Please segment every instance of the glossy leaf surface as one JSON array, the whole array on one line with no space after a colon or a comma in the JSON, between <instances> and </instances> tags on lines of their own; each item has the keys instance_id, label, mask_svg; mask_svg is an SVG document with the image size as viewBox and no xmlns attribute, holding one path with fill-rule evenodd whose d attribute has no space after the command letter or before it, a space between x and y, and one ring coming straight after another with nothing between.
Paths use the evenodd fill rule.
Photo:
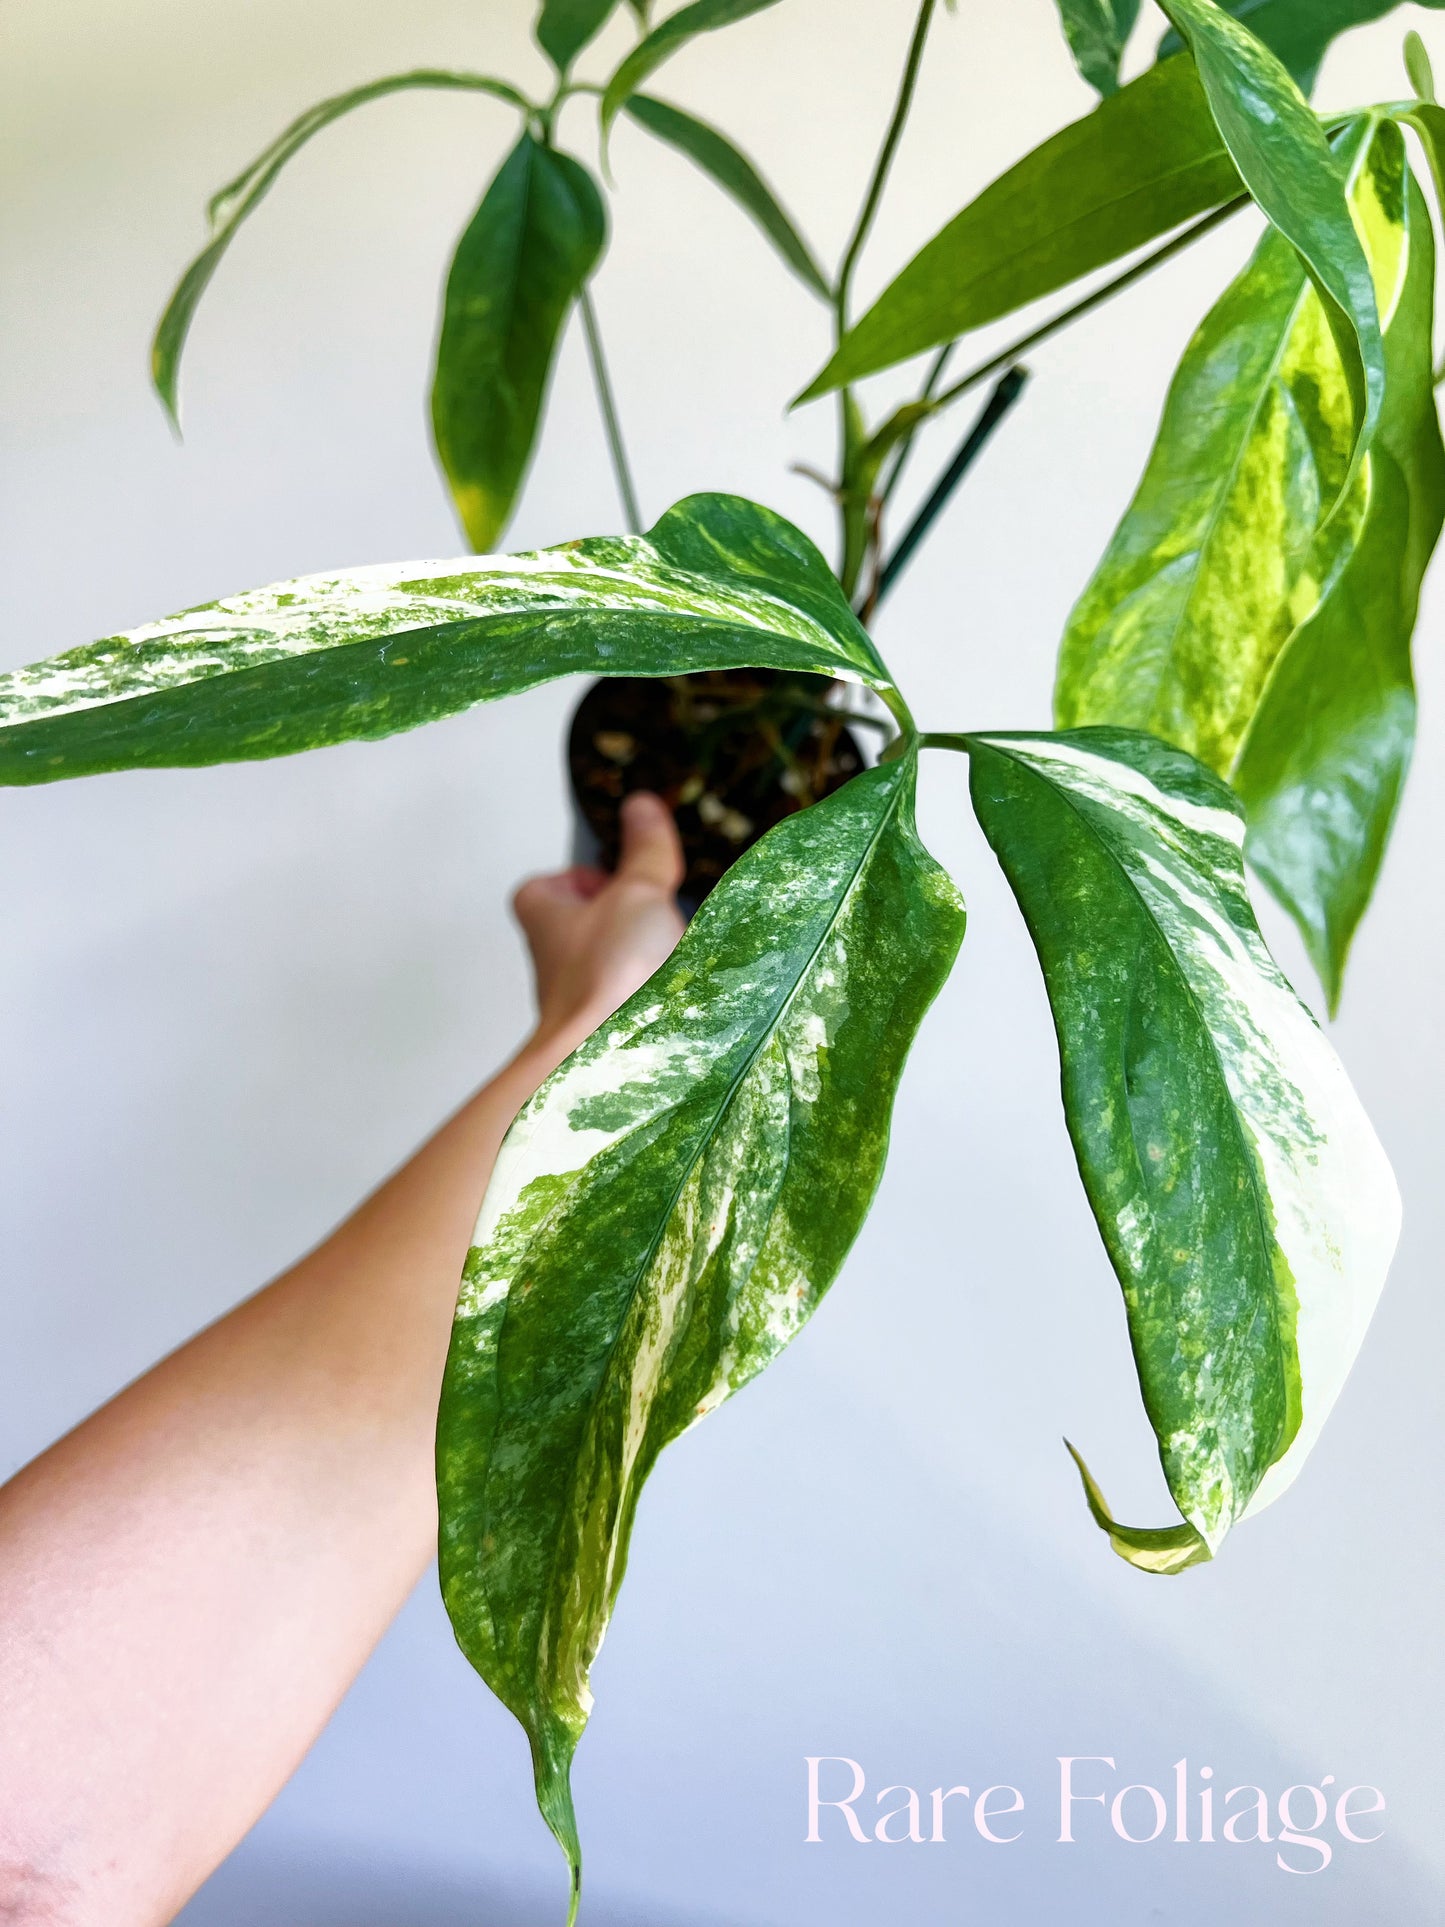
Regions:
<instances>
[{"instance_id":1,"label":"glossy leaf surface","mask_svg":"<svg viewBox=\"0 0 1445 1927\"><path fill-rule=\"evenodd\" d=\"M1355 437L1352 402L1338 348L1316 292L1289 241L1272 229L1191 342L1173 384L1146 474L1091 584L1072 614L1061 649L1055 708L1060 727L1102 723L1151 730L1189 751L1228 777L1275 662L1297 624L1319 598L1321 558L1314 547L1349 473ZM1380 279L1382 305L1393 314L1404 272L1403 149L1396 129L1363 123L1346 138L1352 202ZM1342 511L1331 539L1349 540L1354 517Z\"/></svg>"},{"instance_id":2,"label":"glossy leaf surface","mask_svg":"<svg viewBox=\"0 0 1445 1927\"><path fill-rule=\"evenodd\" d=\"M598 33L614 9L617 0L543 0L534 31L537 42L560 73L567 71L578 54Z\"/></svg>"},{"instance_id":3,"label":"glossy leaf surface","mask_svg":"<svg viewBox=\"0 0 1445 1927\"><path fill-rule=\"evenodd\" d=\"M832 1282L868 1210L883 1167L894 1091L917 1026L948 973L963 934L964 912L953 885L918 843L912 824L913 763L895 762L864 773L828 800L786 820L739 860L705 902L671 960L548 1081L518 1116L499 1157L466 1267L444 1384L438 1439L442 1585L451 1619L466 1655L529 1731L540 1807L574 1867L581 1872L568 1769L591 1707L588 1677L619 1589L639 1491L662 1448L757 1375L799 1332Z\"/></svg>"},{"instance_id":4,"label":"glossy leaf surface","mask_svg":"<svg viewBox=\"0 0 1445 1927\"><path fill-rule=\"evenodd\" d=\"M1118 91L1120 60L1139 13L1140 0L1057 0L1066 37L1080 72L1102 96Z\"/></svg>"},{"instance_id":5,"label":"glossy leaf surface","mask_svg":"<svg viewBox=\"0 0 1445 1927\"><path fill-rule=\"evenodd\" d=\"M1337 1009L1348 948L1374 888L1409 766L1417 711L1410 654L1421 586L1445 518L1445 465L1431 369L1436 255L1429 211L1417 185L1409 178L1403 208L1406 276L1386 328L1387 381L1385 409L1351 505L1352 543L1337 557L1328 541L1314 571L1324 579L1320 605L1291 638L1266 685L1232 776L1248 812L1250 862L1297 923L1333 1008Z\"/></svg>"},{"instance_id":6,"label":"glossy leaf surface","mask_svg":"<svg viewBox=\"0 0 1445 1927\"><path fill-rule=\"evenodd\" d=\"M0 784L31 784L125 768L203 765L281 755L360 738L379 738L570 673L664 675L741 665L810 670L891 691L888 674L817 549L786 520L739 497L691 497L665 514L647 537L587 540L528 555L379 566L298 579L211 603L0 676Z\"/></svg>"},{"instance_id":7,"label":"glossy leaf surface","mask_svg":"<svg viewBox=\"0 0 1445 1927\"><path fill-rule=\"evenodd\" d=\"M481 553L494 547L508 521L531 458L561 329L606 240L606 217L599 194L587 170L569 156L546 147L526 131L498 172L459 242L446 286L431 405L435 445L468 540Z\"/></svg>"},{"instance_id":8,"label":"glossy leaf surface","mask_svg":"<svg viewBox=\"0 0 1445 1927\"><path fill-rule=\"evenodd\" d=\"M1296 247L1317 289L1340 351L1354 401L1361 451L1371 435L1384 399L1384 352L1371 272L1347 205L1344 174L1315 115L1278 59L1214 0L1161 0L1161 7L1189 45L1216 124L1253 198L1273 225Z\"/></svg>"},{"instance_id":9,"label":"glossy leaf surface","mask_svg":"<svg viewBox=\"0 0 1445 1927\"><path fill-rule=\"evenodd\" d=\"M1104 266L1243 191L1238 172L1227 153L1191 62L1170 62L1151 70L1037 148L993 183L916 255L845 338L836 355L805 393L804 400L955 339Z\"/></svg>"},{"instance_id":10,"label":"glossy leaf surface","mask_svg":"<svg viewBox=\"0 0 1445 1927\"><path fill-rule=\"evenodd\" d=\"M196 308L239 227L265 196L286 164L311 137L353 109L390 94L417 89L457 90L486 93L525 111L526 99L508 84L487 76L442 70L418 70L373 82L323 101L299 117L247 169L214 196L207 210L214 237L184 273L157 327L152 348L152 379L172 419L178 419L178 383L180 359Z\"/></svg>"},{"instance_id":11,"label":"glossy leaf surface","mask_svg":"<svg viewBox=\"0 0 1445 1927\"><path fill-rule=\"evenodd\" d=\"M663 63L698 35L729 26L774 4L778 0L692 0L653 29L623 61L605 90L600 109L603 140L623 105Z\"/></svg>"},{"instance_id":12,"label":"glossy leaf surface","mask_svg":"<svg viewBox=\"0 0 1445 1927\"><path fill-rule=\"evenodd\" d=\"M1166 1478L1184 1523L1153 1530L1118 1526L1090 1480L1090 1501L1121 1557L1147 1570L1172 1571L1214 1556L1232 1526L1276 1497L1291 1483L1319 1434L1360 1346L1399 1237L1399 1199L1387 1160L1333 1050L1268 954L1250 909L1242 862L1244 816L1228 787L1180 751L1131 731L1087 730L1064 735L969 738L974 806L1022 908L1041 963L1059 1037L1066 1117L1087 1194L1123 1291L1137 1372Z\"/></svg>"},{"instance_id":13,"label":"glossy leaf surface","mask_svg":"<svg viewBox=\"0 0 1445 1927\"><path fill-rule=\"evenodd\" d=\"M1276 54L1304 92L1311 91L1328 46L1344 31L1383 17L1396 9L1401 0L1226 0L1226 9ZM1161 57L1168 57L1182 50L1180 34L1171 31L1160 46ZM1445 0L1419 0L1423 6L1435 8L1445 6Z\"/></svg>"},{"instance_id":14,"label":"glossy leaf surface","mask_svg":"<svg viewBox=\"0 0 1445 1927\"><path fill-rule=\"evenodd\" d=\"M801 234L749 159L717 130L668 103L642 94L633 94L625 104L626 113L652 134L682 152L707 174L745 210L772 243L788 266L822 299L831 299L828 283Z\"/></svg>"}]
</instances>

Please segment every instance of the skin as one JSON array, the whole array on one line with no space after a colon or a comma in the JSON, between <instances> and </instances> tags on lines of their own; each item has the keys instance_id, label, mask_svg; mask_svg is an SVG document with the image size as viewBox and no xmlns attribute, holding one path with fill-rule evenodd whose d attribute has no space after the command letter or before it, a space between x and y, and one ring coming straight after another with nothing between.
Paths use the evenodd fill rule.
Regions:
<instances>
[{"instance_id":1,"label":"skin","mask_svg":"<svg viewBox=\"0 0 1445 1927\"><path fill-rule=\"evenodd\" d=\"M300 1761L435 1552L433 1429L458 1281L481 1197L510 1119L547 1075L665 961L684 927L674 899L684 866L675 826L660 800L639 794L624 806L622 861L614 878L581 867L524 883L513 904L533 956L539 1011L537 1028L512 1061L314 1252L131 1385L0 1488L0 1921L57 1927L155 1927L171 1918L262 1813Z\"/></svg>"}]
</instances>

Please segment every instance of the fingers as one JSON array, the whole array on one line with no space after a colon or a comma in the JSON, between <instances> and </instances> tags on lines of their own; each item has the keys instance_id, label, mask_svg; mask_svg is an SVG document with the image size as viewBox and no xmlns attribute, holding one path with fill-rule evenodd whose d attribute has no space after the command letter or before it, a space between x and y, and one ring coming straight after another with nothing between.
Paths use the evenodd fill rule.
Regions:
<instances>
[{"instance_id":1,"label":"fingers","mask_svg":"<svg viewBox=\"0 0 1445 1927\"><path fill-rule=\"evenodd\" d=\"M638 791L623 799L620 815L622 842L617 874L620 879L649 884L670 895L676 892L683 881L686 865L681 841L673 816L661 798L650 792Z\"/></svg>"},{"instance_id":2,"label":"fingers","mask_svg":"<svg viewBox=\"0 0 1445 1927\"><path fill-rule=\"evenodd\" d=\"M589 866L573 865L566 870L538 875L525 880L513 894L512 907L519 921L525 925L528 921L555 908L590 901L605 888L610 879L604 871Z\"/></svg>"}]
</instances>

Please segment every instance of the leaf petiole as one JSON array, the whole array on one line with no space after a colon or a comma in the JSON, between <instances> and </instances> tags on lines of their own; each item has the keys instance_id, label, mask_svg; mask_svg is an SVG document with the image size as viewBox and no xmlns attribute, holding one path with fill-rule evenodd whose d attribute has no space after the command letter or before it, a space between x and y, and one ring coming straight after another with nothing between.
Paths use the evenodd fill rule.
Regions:
<instances>
[{"instance_id":1,"label":"leaf petiole","mask_svg":"<svg viewBox=\"0 0 1445 1927\"><path fill-rule=\"evenodd\" d=\"M590 289L585 283L577 298L610 456L628 533L639 534L642 528L642 520Z\"/></svg>"}]
</instances>

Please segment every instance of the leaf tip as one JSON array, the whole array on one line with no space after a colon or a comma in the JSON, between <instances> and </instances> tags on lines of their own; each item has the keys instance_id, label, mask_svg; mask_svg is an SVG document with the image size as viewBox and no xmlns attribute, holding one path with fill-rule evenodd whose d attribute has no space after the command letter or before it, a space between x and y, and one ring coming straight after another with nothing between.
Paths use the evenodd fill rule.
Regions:
<instances>
[{"instance_id":1,"label":"leaf tip","mask_svg":"<svg viewBox=\"0 0 1445 1927\"><path fill-rule=\"evenodd\" d=\"M1082 1456L1066 1437L1063 1442L1079 1472L1089 1510L1097 1526L1106 1534L1115 1553L1136 1570L1162 1575L1173 1575L1193 1565L1213 1560L1213 1550L1194 1526L1182 1520L1178 1526L1153 1529L1130 1528L1119 1525L1110 1514L1104 1496Z\"/></svg>"}]
</instances>

